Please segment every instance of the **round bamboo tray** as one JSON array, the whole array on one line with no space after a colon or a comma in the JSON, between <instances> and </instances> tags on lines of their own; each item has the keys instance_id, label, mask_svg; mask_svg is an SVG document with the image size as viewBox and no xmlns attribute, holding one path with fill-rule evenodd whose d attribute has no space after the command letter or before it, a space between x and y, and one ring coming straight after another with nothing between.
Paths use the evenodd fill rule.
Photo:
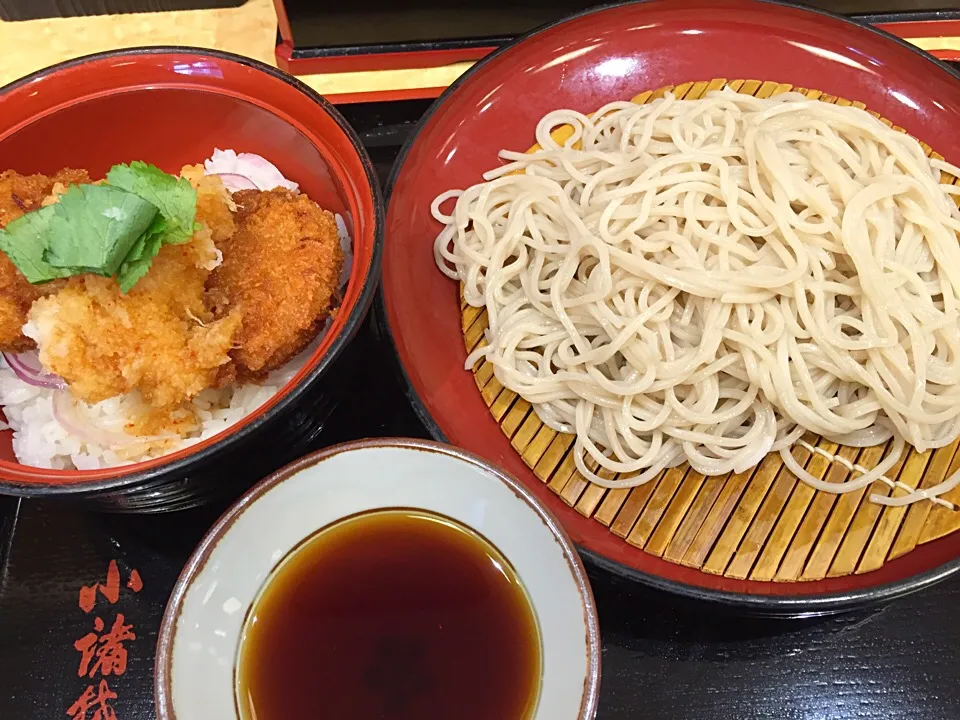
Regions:
<instances>
[{"instance_id":1,"label":"round bamboo tray","mask_svg":"<svg viewBox=\"0 0 960 720\"><path fill-rule=\"evenodd\" d=\"M482 359L473 369L475 381L490 412L525 463L563 501L637 548L672 562L728 578L779 582L812 581L872 571L921 545L960 529L960 513L924 500L907 507L887 507L868 501L869 494L890 495L891 489L883 483L842 495L816 491L794 477L776 454L769 454L758 466L744 473L705 477L685 465L665 471L646 484L634 488L609 490L586 480L574 467L573 436L547 428L525 400L503 387L494 376L492 365ZM814 477L841 483L857 466L873 468L886 451L886 446L863 448L843 447L809 434L793 448L794 456ZM864 104L772 81L715 79L666 87L637 95L632 101L642 105L671 91L679 98L697 99L707 92L725 87L762 98L793 90L824 102L864 108ZM960 469L960 440L925 454L910 449L886 476L912 488L933 486ZM462 330L468 353L485 342L486 310L467 306L461 297ZM960 504L960 485L943 498ZM569 137L567 128L558 128L553 137L560 142ZM928 155L939 157L924 143Z\"/></svg>"}]
</instances>

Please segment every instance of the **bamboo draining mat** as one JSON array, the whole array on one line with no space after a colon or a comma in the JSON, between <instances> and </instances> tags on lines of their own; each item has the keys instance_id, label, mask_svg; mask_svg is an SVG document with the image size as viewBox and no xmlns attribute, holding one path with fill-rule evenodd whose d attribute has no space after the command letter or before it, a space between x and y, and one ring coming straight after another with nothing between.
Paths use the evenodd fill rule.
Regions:
<instances>
[{"instance_id":1,"label":"bamboo draining mat","mask_svg":"<svg viewBox=\"0 0 960 720\"><path fill-rule=\"evenodd\" d=\"M763 581L810 581L871 571L923 544L960 528L960 513L923 501L908 507L885 507L868 501L870 493L890 494L890 487L880 483L845 495L817 492L793 476L783 465L778 454L769 454L756 468L744 473L707 478L685 465L662 472L657 478L637 488L609 490L589 482L575 468L572 452L573 437L545 427L527 402L502 386L493 374L493 366L483 359L472 371L486 405L527 466L562 500L630 544L666 560L725 577ZM639 95L632 101L643 104L673 90L677 97L692 99L728 85L736 91L762 98L792 90L831 104L865 106L822 93L773 82L716 79L667 87ZM946 447L922 454L911 450L886 475L915 488L935 485L960 468L959 440ZM886 451L886 447L860 448L841 447L810 434L803 439L823 451L872 469ZM840 483L850 474L847 467L795 445L794 456L814 477ZM468 353L485 341L486 309L469 307L461 299L462 328ZM569 137L570 128L558 128L553 137L560 142ZM960 504L960 486L943 498Z\"/></svg>"}]
</instances>

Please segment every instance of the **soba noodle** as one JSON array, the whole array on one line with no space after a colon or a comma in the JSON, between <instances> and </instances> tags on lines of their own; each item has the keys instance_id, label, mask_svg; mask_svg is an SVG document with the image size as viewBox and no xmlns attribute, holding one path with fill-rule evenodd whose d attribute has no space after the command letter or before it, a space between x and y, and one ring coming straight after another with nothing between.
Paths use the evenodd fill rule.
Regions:
<instances>
[{"instance_id":1,"label":"soba noodle","mask_svg":"<svg viewBox=\"0 0 960 720\"><path fill-rule=\"evenodd\" d=\"M612 102L590 117L568 109L548 113L536 127L537 152L500 152L506 164L484 175L485 182L438 196L431 211L445 226L434 243L436 262L449 277L462 281L465 302L488 311L487 343L469 355L467 368L486 357L500 383L530 402L546 426L575 436L575 465L586 478L606 487L636 486L685 461L704 476L746 471L774 451L795 475L819 490L848 493L881 480L908 492L872 499L895 506L942 494L960 482L960 472L934 488L918 491L885 478L908 444L921 451L950 444L960 433L960 213L953 199L960 189L940 182L940 171L958 172L952 166L928 159L916 139L888 127L864 110L827 104L791 92L762 100L726 89L697 100L678 100L670 95L647 104ZM797 462L790 450L808 430L841 445L891 444L880 464L841 484L817 480ZM574 131L560 144L550 134L565 125Z\"/></svg>"}]
</instances>

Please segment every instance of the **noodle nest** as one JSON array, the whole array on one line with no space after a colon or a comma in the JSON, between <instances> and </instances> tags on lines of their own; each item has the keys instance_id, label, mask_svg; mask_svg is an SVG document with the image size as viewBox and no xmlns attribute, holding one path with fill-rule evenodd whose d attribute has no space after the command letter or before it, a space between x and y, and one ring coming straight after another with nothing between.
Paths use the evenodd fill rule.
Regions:
<instances>
[{"instance_id":1,"label":"noodle nest","mask_svg":"<svg viewBox=\"0 0 960 720\"><path fill-rule=\"evenodd\" d=\"M446 192L434 201L432 213L444 226L434 244L439 269L461 282L465 302L488 311L486 342L468 357L467 368L485 357L501 384L530 402L546 426L575 435L574 458L583 477L606 487L635 487L684 462L705 476L746 471L774 451L799 478L821 490L846 493L882 480L907 492L872 499L895 506L938 496L960 482L960 473L927 490L916 490L883 477L910 444L920 452L949 444L960 435L960 223L950 165L927 157L919 142L858 108L832 105L789 92L761 100L726 88L696 100L678 100L669 94L650 103L612 102L590 116L566 109L548 113L537 125L535 152L501 151L505 163L469 189ZM864 446L890 442L890 450L877 466L840 484L815 479L792 457L791 448L808 431L843 445ZM591 465L620 477L602 477Z\"/></svg>"}]
</instances>

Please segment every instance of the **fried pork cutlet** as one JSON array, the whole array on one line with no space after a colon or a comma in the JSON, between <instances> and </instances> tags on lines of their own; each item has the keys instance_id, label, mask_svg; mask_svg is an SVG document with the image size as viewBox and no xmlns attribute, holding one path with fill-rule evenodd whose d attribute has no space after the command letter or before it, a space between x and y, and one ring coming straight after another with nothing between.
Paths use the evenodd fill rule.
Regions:
<instances>
[{"instance_id":1,"label":"fried pork cutlet","mask_svg":"<svg viewBox=\"0 0 960 720\"><path fill-rule=\"evenodd\" d=\"M44 200L53 194L55 185L59 184L65 187L70 185L91 183L87 171L64 168L51 177L39 174L25 176L12 171L0 172L0 228L26 213L40 208Z\"/></svg>"},{"instance_id":2,"label":"fried pork cutlet","mask_svg":"<svg viewBox=\"0 0 960 720\"><path fill-rule=\"evenodd\" d=\"M197 191L196 219L202 227L188 244L164 246L153 262L148 272L130 291L131 296L149 295L154 302L163 301L179 317L185 317L207 324L214 319L205 296L205 284L211 270L219 264L221 256L217 246L235 233L236 228L230 207L233 201L218 177L188 177Z\"/></svg>"},{"instance_id":3,"label":"fried pork cutlet","mask_svg":"<svg viewBox=\"0 0 960 720\"><path fill-rule=\"evenodd\" d=\"M30 284L4 253L0 251L0 352L22 352L34 348L33 340L23 335L21 328L25 324L28 311L35 300L57 291L65 285L61 280L39 285ZM0 229L29 211L39 209L54 192L72 184L90 183L90 179L85 170L62 169L52 177L37 175L24 176L12 171L0 172Z\"/></svg>"},{"instance_id":4,"label":"fried pork cutlet","mask_svg":"<svg viewBox=\"0 0 960 720\"><path fill-rule=\"evenodd\" d=\"M217 318L238 310L242 313L242 325L235 339L237 347L231 352L239 378L256 380L291 359L313 339L339 301L338 282L344 259L340 245L334 216L303 195L280 189L269 191L246 190L235 193L237 232L220 245L224 262L212 272L207 284L208 295Z\"/></svg>"},{"instance_id":5,"label":"fried pork cutlet","mask_svg":"<svg viewBox=\"0 0 960 720\"><path fill-rule=\"evenodd\" d=\"M184 166L181 171L181 177L187 179L197 191L197 212L198 218L202 217L206 225L211 229L213 241L218 245L223 241L232 236L235 230L235 226L233 214L236 207L231 195L218 177L205 175L204 165L196 165Z\"/></svg>"},{"instance_id":6,"label":"fried pork cutlet","mask_svg":"<svg viewBox=\"0 0 960 720\"><path fill-rule=\"evenodd\" d=\"M123 295L114 280L89 275L69 279L67 287L56 294L36 301L30 313L31 333L37 340L42 364L63 378L69 384L72 395L91 404L138 389L148 404L158 407L172 407L194 396L215 382L221 365L228 363L233 336L239 324L239 316L233 315L205 326L181 316L162 299L147 293Z\"/></svg>"},{"instance_id":7,"label":"fried pork cutlet","mask_svg":"<svg viewBox=\"0 0 960 720\"><path fill-rule=\"evenodd\" d=\"M240 323L240 313L227 314L216 321L205 303L205 282L220 256L212 237L230 235L232 219L229 213L207 216L198 202L197 219L202 225L188 244L163 246L146 275L125 295L114 279L88 275L70 278L60 292L38 300L29 313L30 333L37 340L42 364L66 380L73 395L87 402L95 402L139 389L146 403L157 408L173 408L218 382L225 365L230 365L229 351Z\"/></svg>"}]
</instances>

